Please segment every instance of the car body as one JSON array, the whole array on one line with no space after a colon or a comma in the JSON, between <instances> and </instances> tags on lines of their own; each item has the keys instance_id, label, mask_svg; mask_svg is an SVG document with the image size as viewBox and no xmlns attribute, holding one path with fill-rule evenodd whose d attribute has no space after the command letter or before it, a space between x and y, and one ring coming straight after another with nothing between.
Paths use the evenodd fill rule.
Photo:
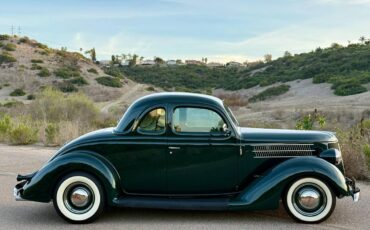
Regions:
<instances>
[{"instance_id":1,"label":"car body","mask_svg":"<svg viewBox=\"0 0 370 230\"><path fill-rule=\"evenodd\" d=\"M245 128L240 127L230 109L218 98L206 95L186 93L157 93L138 99L129 107L116 127L99 130L84 135L66 144L39 170L29 175L19 175L17 179L20 183L15 186L14 193L17 200L28 200L42 202L53 202L58 213L68 221L81 223L93 221L102 211L104 206L204 210L253 210L276 209L282 199L289 214L295 219L301 222L313 223L320 222L329 217L335 206L336 199L351 195L356 202L360 195L354 181L344 177L344 167L337 138L332 132Z\"/></svg>"}]
</instances>

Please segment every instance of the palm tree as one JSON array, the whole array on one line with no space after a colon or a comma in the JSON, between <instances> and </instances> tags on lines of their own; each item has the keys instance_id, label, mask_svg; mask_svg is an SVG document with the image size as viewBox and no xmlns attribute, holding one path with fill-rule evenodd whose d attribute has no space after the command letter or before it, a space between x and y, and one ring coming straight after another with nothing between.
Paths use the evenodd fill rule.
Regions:
<instances>
[{"instance_id":1,"label":"palm tree","mask_svg":"<svg viewBox=\"0 0 370 230\"><path fill-rule=\"evenodd\" d=\"M364 36L361 36L359 39L359 40L363 45L365 43L366 39Z\"/></svg>"}]
</instances>

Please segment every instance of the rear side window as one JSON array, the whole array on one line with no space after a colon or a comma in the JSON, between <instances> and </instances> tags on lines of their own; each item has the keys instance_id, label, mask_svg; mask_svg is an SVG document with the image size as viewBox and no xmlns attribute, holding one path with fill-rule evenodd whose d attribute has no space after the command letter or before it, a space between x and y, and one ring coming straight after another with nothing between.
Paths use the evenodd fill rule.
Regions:
<instances>
[{"instance_id":1,"label":"rear side window","mask_svg":"<svg viewBox=\"0 0 370 230\"><path fill-rule=\"evenodd\" d=\"M165 130L166 118L165 120L166 114L165 109L163 108L157 108L152 110L145 114L143 118L141 120L138 127L138 131L145 134L159 134L164 132Z\"/></svg>"},{"instance_id":2,"label":"rear side window","mask_svg":"<svg viewBox=\"0 0 370 230\"><path fill-rule=\"evenodd\" d=\"M221 116L217 113L215 111L203 108L181 107L175 109L173 116L173 127L172 127L175 132L182 133L192 132L203 133L218 132L222 132L224 127L225 123Z\"/></svg>"}]
</instances>

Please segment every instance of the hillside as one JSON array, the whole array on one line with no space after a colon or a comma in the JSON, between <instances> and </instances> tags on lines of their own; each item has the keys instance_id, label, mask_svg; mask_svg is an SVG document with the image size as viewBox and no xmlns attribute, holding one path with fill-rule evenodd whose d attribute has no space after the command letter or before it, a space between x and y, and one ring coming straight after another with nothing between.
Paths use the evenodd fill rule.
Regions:
<instances>
[{"instance_id":1,"label":"hillside","mask_svg":"<svg viewBox=\"0 0 370 230\"><path fill-rule=\"evenodd\" d=\"M335 95L343 96L361 93L367 91L365 84L370 82L370 44L351 44L344 47L334 43L330 48L318 48L314 51L295 55L287 55L267 63L261 63L252 67L238 68L209 68L205 66L191 65L170 67L170 68L156 66L151 68L135 67L122 67L121 70L128 78L138 82L152 84L170 90L195 91L210 92L212 88L221 88L229 90L247 89L257 86L268 86L278 82L282 83L292 81L299 79L313 79L313 83L330 83Z\"/></svg>"},{"instance_id":2,"label":"hillside","mask_svg":"<svg viewBox=\"0 0 370 230\"><path fill-rule=\"evenodd\" d=\"M65 50L53 49L43 44L25 37L14 37L7 35L0 35L0 100L1 104L5 104L10 101L20 101L24 103L29 103L36 93L46 86L51 86L60 90L65 93L78 92L83 92L95 102L101 102L102 106L105 106L107 101L111 104L126 94L132 94L132 89L135 89L136 97L128 97L128 103L140 96L148 93L146 85L138 84L124 77L122 74L111 76L103 71L99 66L81 54L76 52L69 52Z\"/></svg>"}]
</instances>

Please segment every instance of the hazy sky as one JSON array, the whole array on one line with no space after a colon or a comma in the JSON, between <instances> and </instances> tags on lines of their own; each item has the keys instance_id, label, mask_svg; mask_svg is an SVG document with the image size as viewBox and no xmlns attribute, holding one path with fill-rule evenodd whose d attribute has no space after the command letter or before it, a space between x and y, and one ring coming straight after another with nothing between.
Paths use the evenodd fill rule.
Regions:
<instances>
[{"instance_id":1,"label":"hazy sky","mask_svg":"<svg viewBox=\"0 0 370 230\"><path fill-rule=\"evenodd\" d=\"M98 59L109 59L111 54L136 53L147 58L159 56L165 59L198 59L206 56L211 61L224 61L235 60L240 61L257 59L270 52L274 58L280 56L287 50L293 53L309 51L319 46L324 47L329 46L333 42L347 44L348 40L356 43L360 36L370 37L370 0L291 0L271 1L257 0L253 1L215 0L210 1L194 0L141 0L71 1L14 0L1 2L0 13L0 33L10 33L11 24L15 26L16 34L20 25L22 35L26 35L57 49L64 45L70 50L86 49L96 47Z\"/></svg>"}]
</instances>

